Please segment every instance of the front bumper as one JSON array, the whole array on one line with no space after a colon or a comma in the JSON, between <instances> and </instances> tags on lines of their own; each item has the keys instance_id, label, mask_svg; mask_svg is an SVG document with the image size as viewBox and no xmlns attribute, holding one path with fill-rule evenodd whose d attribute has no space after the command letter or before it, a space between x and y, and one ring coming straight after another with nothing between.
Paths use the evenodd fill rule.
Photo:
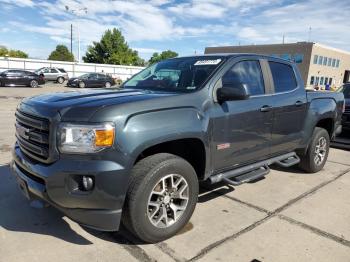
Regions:
<instances>
[{"instance_id":1,"label":"front bumper","mask_svg":"<svg viewBox=\"0 0 350 262\"><path fill-rule=\"evenodd\" d=\"M128 176L124 168L117 163L111 161L95 160L61 159L49 165L35 162L24 155L16 144L13 150L13 160L11 164L12 173L16 178L22 190L28 198L42 200L62 211L68 217L81 224L98 230L107 231L118 231L121 218L123 204L127 188ZM89 192L75 192L70 189L70 180L74 176L80 175L86 175L93 176L95 180L95 185L93 190Z\"/></svg>"}]
</instances>

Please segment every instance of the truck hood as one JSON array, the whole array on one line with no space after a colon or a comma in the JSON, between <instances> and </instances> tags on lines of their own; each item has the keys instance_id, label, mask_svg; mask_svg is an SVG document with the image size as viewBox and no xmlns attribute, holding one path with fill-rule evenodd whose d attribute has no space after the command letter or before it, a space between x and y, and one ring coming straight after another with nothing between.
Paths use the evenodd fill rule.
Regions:
<instances>
[{"instance_id":1,"label":"truck hood","mask_svg":"<svg viewBox=\"0 0 350 262\"><path fill-rule=\"evenodd\" d=\"M56 112L60 114L63 120L80 121L86 121L98 110L104 107L114 105L119 105L127 103L159 98L167 96L173 96L177 93L160 92L144 90L130 89L106 90L107 89L99 90L92 89L88 90L80 90L56 93L45 94L24 99L22 102L27 108L30 107L32 112L36 112L51 111L52 113Z\"/></svg>"}]
</instances>

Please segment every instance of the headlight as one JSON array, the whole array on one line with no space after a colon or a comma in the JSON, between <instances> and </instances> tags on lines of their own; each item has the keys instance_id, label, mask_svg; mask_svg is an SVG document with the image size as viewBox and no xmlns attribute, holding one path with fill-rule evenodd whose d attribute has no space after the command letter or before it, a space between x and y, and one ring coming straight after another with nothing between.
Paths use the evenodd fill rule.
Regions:
<instances>
[{"instance_id":1,"label":"headlight","mask_svg":"<svg viewBox=\"0 0 350 262\"><path fill-rule=\"evenodd\" d=\"M105 123L92 125L63 123L59 126L58 137L59 139L58 144L60 152L65 153L92 153L100 151L105 148L111 147L114 142L115 132L115 128L113 123Z\"/></svg>"}]
</instances>

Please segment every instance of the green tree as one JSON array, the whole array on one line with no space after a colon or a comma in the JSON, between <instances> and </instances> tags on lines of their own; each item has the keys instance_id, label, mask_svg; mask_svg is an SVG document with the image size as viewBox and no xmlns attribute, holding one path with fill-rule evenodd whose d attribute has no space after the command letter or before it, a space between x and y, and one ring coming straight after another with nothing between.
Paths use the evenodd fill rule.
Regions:
<instances>
[{"instance_id":1,"label":"green tree","mask_svg":"<svg viewBox=\"0 0 350 262\"><path fill-rule=\"evenodd\" d=\"M97 63L105 64L128 65L142 65L146 62L138 56L138 52L131 49L122 34L120 30L115 28L112 30L107 30L104 34L99 42L95 42L90 46L89 46L85 56L83 58L84 62Z\"/></svg>"},{"instance_id":2,"label":"green tree","mask_svg":"<svg viewBox=\"0 0 350 262\"><path fill-rule=\"evenodd\" d=\"M149 61L150 64L153 64L165 59L173 58L178 56L178 53L175 52L170 50L166 50L168 51L164 51L161 53L160 54L156 52L157 53L153 53L153 54Z\"/></svg>"},{"instance_id":3,"label":"green tree","mask_svg":"<svg viewBox=\"0 0 350 262\"><path fill-rule=\"evenodd\" d=\"M2 46L0 46L0 56L6 56L18 58L28 58L28 54L27 54L24 52L19 50L7 49L6 47Z\"/></svg>"},{"instance_id":4,"label":"green tree","mask_svg":"<svg viewBox=\"0 0 350 262\"><path fill-rule=\"evenodd\" d=\"M64 61L68 61L72 62L74 61L74 57L73 55L68 49L65 45L57 45L55 50L51 52L51 53L48 58L48 60Z\"/></svg>"}]
</instances>

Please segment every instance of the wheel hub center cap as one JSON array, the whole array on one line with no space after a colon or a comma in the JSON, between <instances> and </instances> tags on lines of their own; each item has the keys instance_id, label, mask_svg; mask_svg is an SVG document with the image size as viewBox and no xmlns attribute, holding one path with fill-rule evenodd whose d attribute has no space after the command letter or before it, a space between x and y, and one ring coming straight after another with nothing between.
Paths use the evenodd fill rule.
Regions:
<instances>
[{"instance_id":1,"label":"wheel hub center cap","mask_svg":"<svg viewBox=\"0 0 350 262\"><path fill-rule=\"evenodd\" d=\"M163 202L165 203L163 204L169 204L171 199L170 196L166 195L164 198Z\"/></svg>"}]
</instances>

